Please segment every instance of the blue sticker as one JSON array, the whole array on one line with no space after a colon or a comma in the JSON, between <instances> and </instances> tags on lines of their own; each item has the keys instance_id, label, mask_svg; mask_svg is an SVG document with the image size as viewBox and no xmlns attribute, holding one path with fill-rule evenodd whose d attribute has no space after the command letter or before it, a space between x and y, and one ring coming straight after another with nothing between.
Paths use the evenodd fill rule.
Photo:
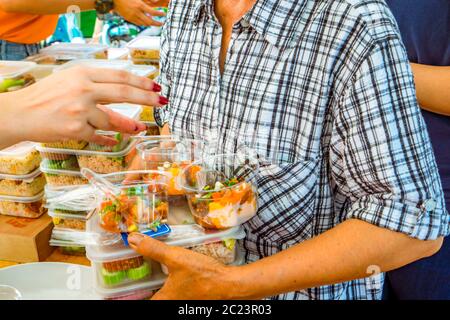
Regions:
<instances>
[{"instance_id":1,"label":"blue sticker","mask_svg":"<svg viewBox=\"0 0 450 320\"><path fill-rule=\"evenodd\" d=\"M148 230L140 233L150 237L155 238L167 235L168 234L172 231L168 224L163 224L159 226L158 226L156 230L156 231L152 230ZM129 246L128 239L128 233L121 233L122 238L123 242L126 246Z\"/></svg>"}]
</instances>

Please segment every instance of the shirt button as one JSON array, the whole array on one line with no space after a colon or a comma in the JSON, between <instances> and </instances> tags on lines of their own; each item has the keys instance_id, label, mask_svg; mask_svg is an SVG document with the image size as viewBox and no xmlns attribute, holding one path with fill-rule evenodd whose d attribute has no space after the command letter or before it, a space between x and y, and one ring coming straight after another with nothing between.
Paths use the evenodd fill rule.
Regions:
<instances>
[{"instance_id":1,"label":"shirt button","mask_svg":"<svg viewBox=\"0 0 450 320\"><path fill-rule=\"evenodd\" d=\"M247 28L249 26L249 22L245 21L247 20L241 19L241 23L240 21L242 27Z\"/></svg>"},{"instance_id":2,"label":"shirt button","mask_svg":"<svg viewBox=\"0 0 450 320\"><path fill-rule=\"evenodd\" d=\"M435 210L437 204L435 200L433 199L428 199L424 201L421 206L422 210L427 211L425 212L430 212Z\"/></svg>"}]
</instances>

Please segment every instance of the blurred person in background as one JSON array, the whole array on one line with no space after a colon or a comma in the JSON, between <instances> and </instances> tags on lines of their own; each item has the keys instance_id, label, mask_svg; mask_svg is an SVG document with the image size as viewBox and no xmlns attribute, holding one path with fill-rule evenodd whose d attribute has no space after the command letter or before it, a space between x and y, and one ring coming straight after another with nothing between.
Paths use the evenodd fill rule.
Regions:
<instances>
[{"instance_id":1,"label":"blurred person in background","mask_svg":"<svg viewBox=\"0 0 450 320\"><path fill-rule=\"evenodd\" d=\"M115 11L128 21L141 26L159 26L162 24L152 19L152 16L161 16L165 14L152 8L154 7L167 5L168 1L154 0L41 0L37 1L23 0L0 0L0 60L22 60L31 55L38 53L40 46L40 42L53 34L57 25L59 14L66 14L71 7L75 6L79 7L80 11L92 10L96 10L98 14L105 14L111 11Z\"/></svg>"},{"instance_id":2,"label":"blurred person in background","mask_svg":"<svg viewBox=\"0 0 450 320\"><path fill-rule=\"evenodd\" d=\"M386 0L396 19L410 60L415 80L417 96L433 147L443 187L447 211L450 207L450 0ZM396 270L387 273L385 296L388 299L450 299L450 237L445 237L441 251L431 257L420 260Z\"/></svg>"}]
</instances>

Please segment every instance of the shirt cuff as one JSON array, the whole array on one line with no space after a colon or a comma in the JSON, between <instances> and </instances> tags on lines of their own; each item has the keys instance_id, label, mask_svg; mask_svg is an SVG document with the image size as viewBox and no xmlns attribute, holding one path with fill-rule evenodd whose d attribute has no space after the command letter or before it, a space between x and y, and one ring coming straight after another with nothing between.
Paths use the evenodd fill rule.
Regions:
<instances>
[{"instance_id":1,"label":"shirt cuff","mask_svg":"<svg viewBox=\"0 0 450 320\"><path fill-rule=\"evenodd\" d=\"M438 238L447 236L450 232L450 218L449 214L442 205L438 206L434 199L428 199L416 205L402 203L401 201L389 199L380 199L373 196L367 196L354 202L345 219L358 219L380 227L394 231L403 233L413 238L424 240L434 240Z\"/></svg>"}]
</instances>

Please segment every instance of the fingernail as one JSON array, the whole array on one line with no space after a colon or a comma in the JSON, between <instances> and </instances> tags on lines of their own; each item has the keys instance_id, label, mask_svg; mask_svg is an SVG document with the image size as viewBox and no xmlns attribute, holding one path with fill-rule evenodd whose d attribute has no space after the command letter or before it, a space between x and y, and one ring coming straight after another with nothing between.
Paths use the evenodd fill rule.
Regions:
<instances>
[{"instance_id":1,"label":"fingernail","mask_svg":"<svg viewBox=\"0 0 450 320\"><path fill-rule=\"evenodd\" d=\"M134 246L137 247L138 247L141 242L143 241L144 237L142 234L137 233L133 233L128 236L128 240L129 244Z\"/></svg>"},{"instance_id":2,"label":"fingernail","mask_svg":"<svg viewBox=\"0 0 450 320\"><path fill-rule=\"evenodd\" d=\"M169 102L169 101L166 97L160 96L159 97L159 104L163 105L167 105Z\"/></svg>"},{"instance_id":3,"label":"fingernail","mask_svg":"<svg viewBox=\"0 0 450 320\"><path fill-rule=\"evenodd\" d=\"M162 88L161 87L158 83L154 82L153 84L153 88L152 91L155 92L160 92Z\"/></svg>"}]
</instances>

